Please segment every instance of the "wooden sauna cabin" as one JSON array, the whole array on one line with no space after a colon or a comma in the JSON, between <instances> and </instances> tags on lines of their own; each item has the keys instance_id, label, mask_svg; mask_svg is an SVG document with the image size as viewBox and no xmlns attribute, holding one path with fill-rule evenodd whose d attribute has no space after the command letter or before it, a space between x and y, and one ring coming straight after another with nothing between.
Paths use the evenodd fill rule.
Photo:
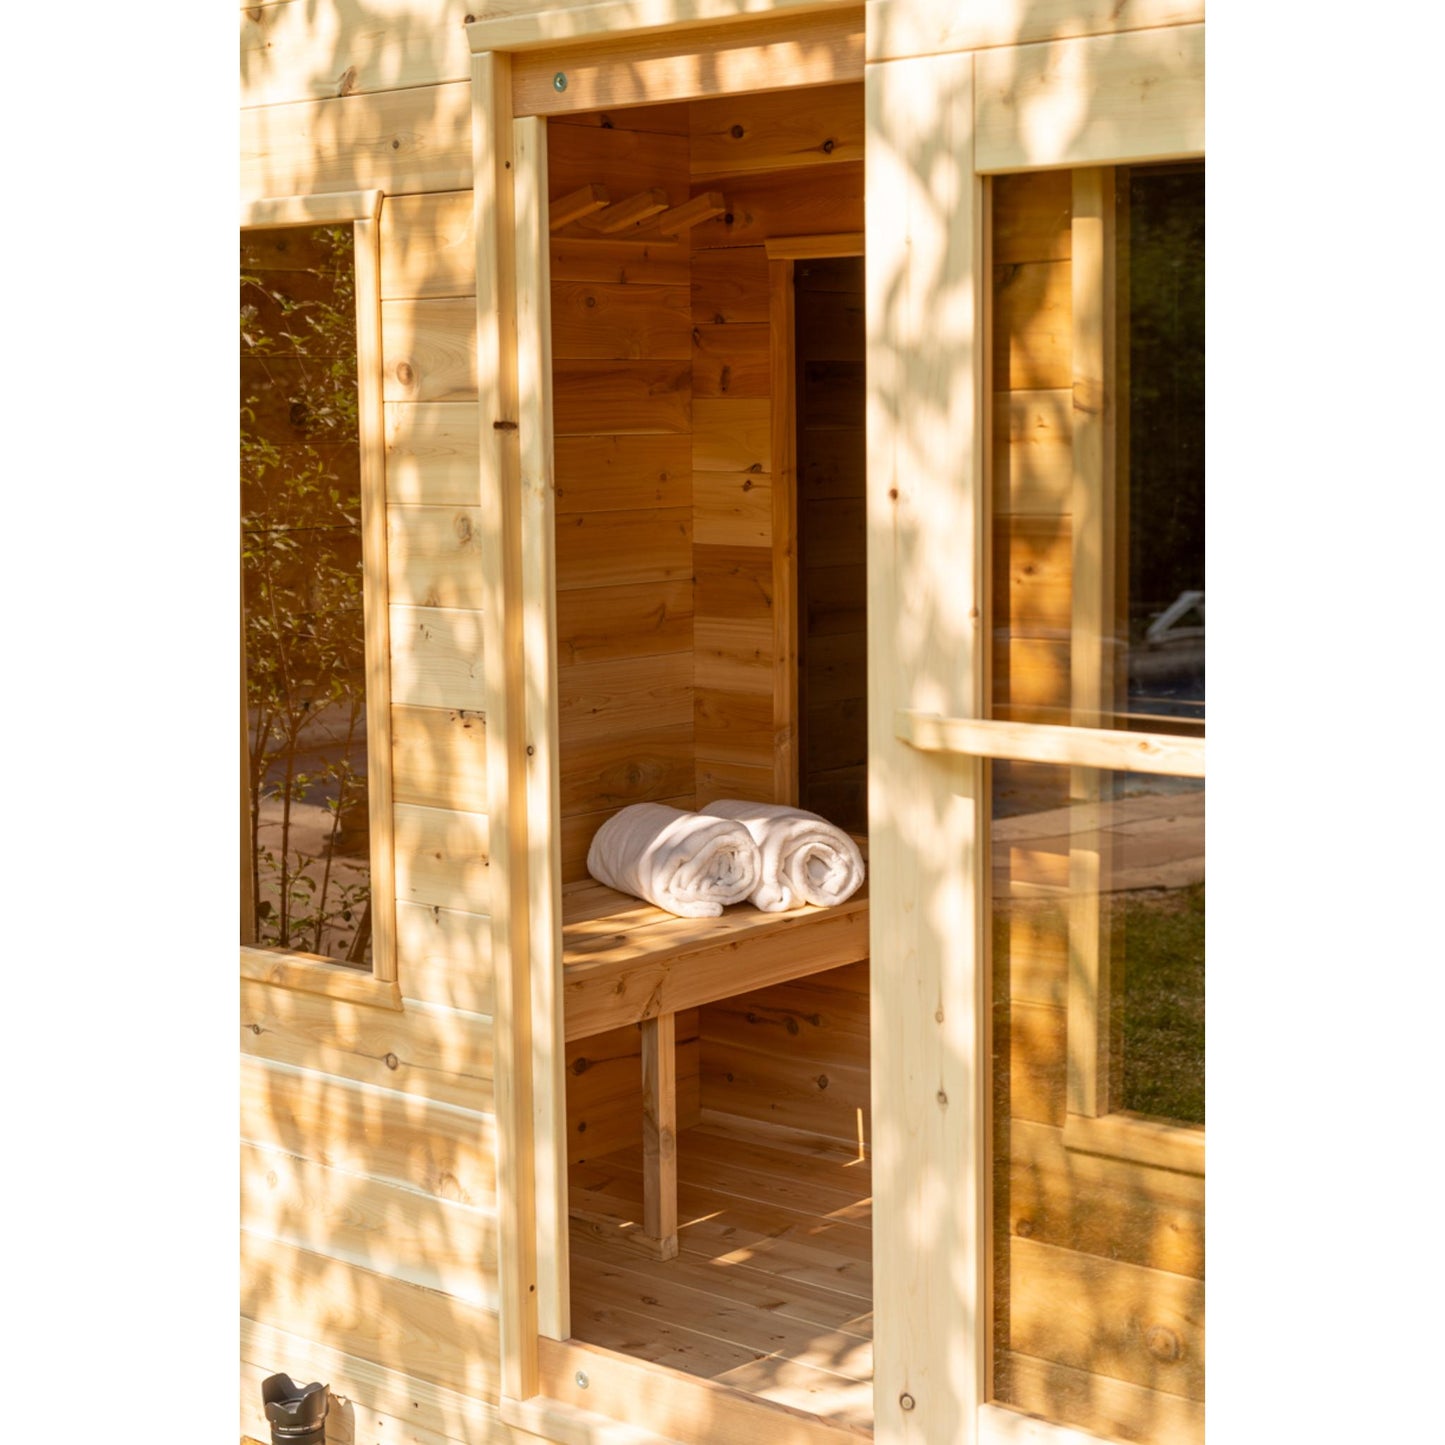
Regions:
<instances>
[{"instance_id":1,"label":"wooden sauna cabin","mask_svg":"<svg viewBox=\"0 0 1445 1445\"><path fill-rule=\"evenodd\" d=\"M977 18L919 2L688 0L461 11L285 1L242 9L242 464L241 1435L266 1439L259 1384L274 1372L327 1383L334 1440L758 1441L1198 1441L1203 1436L1203 1055L1139 1021L1144 940L1166 939L1188 974L1203 886L1202 604L1154 594L1192 585L1194 531L1141 549L1135 534L1194 498L1186 412L1129 382L1162 346L1189 355L1194 338L1156 334L1156 277L1195 274L1174 260L1202 225L1203 8L1153 2L1106 11L1005 2ZM683 920L590 880L585 855L600 824L634 801L695 808L723 796L805 806L859 838L867 886L839 907ZM1150 1096L1140 1058L1202 1093Z\"/></svg>"}]
</instances>

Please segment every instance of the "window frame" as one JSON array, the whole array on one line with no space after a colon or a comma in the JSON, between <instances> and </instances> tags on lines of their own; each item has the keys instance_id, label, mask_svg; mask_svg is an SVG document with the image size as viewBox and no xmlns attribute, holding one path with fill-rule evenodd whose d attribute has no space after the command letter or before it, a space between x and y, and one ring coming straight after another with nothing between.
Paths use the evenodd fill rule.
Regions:
<instances>
[{"instance_id":1,"label":"window frame","mask_svg":"<svg viewBox=\"0 0 1445 1445\"><path fill-rule=\"evenodd\" d=\"M249 754L246 735L244 603L240 611L241 669L239 701L240 739L240 970L242 978L358 1003L401 1009L397 978L390 712L390 683L380 302L379 216L384 193L376 189L317 196L266 198L241 206L239 230L316 227L349 223L353 226L357 341L358 429L360 472L372 957L369 971L304 952L261 947L248 941L251 833L247 806Z\"/></svg>"}]
</instances>

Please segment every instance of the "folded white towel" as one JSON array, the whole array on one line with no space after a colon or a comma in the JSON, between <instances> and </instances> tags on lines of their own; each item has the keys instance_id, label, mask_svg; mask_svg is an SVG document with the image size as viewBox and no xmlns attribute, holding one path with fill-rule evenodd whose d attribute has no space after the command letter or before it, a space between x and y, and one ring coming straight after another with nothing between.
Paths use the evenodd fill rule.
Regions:
<instances>
[{"instance_id":1,"label":"folded white towel","mask_svg":"<svg viewBox=\"0 0 1445 1445\"><path fill-rule=\"evenodd\" d=\"M762 875L749 900L762 911L785 911L806 903L824 907L842 903L860 887L866 875L863 860L855 841L846 833L816 814L785 806L726 799L714 802L701 810L704 814L733 819L744 825L761 850Z\"/></svg>"},{"instance_id":2,"label":"folded white towel","mask_svg":"<svg viewBox=\"0 0 1445 1445\"><path fill-rule=\"evenodd\" d=\"M601 826L592 841L586 863L592 878L683 917L712 917L720 915L725 906L745 901L761 879L761 854L744 825L715 816L702 816L652 802L625 807Z\"/></svg>"}]
</instances>

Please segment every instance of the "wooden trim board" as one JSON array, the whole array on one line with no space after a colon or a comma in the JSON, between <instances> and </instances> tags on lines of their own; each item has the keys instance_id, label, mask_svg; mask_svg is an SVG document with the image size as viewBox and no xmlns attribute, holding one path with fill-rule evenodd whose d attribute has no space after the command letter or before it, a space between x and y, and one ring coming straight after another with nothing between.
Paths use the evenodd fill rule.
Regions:
<instances>
[{"instance_id":1,"label":"wooden trim board","mask_svg":"<svg viewBox=\"0 0 1445 1445\"><path fill-rule=\"evenodd\" d=\"M895 714L895 734L920 751L958 754L965 756L1099 768L1164 775L1204 778L1204 738L1068 727L1063 725L1022 723L979 718L958 718L902 709Z\"/></svg>"},{"instance_id":2,"label":"wooden trim board","mask_svg":"<svg viewBox=\"0 0 1445 1445\"><path fill-rule=\"evenodd\" d=\"M336 224L361 220L374 221L379 218L383 195L380 188L327 194L258 199L241 205L240 224L241 229Z\"/></svg>"},{"instance_id":3,"label":"wooden trim board","mask_svg":"<svg viewBox=\"0 0 1445 1445\"><path fill-rule=\"evenodd\" d=\"M645 34L656 31L683 31L702 26L734 24L763 17L786 16L801 20L810 15L842 9L858 9L858 0L600 0L596 3L538 10L527 14L506 14L472 21L464 27L473 53L494 50L525 52L548 46L599 40L623 33Z\"/></svg>"}]
</instances>

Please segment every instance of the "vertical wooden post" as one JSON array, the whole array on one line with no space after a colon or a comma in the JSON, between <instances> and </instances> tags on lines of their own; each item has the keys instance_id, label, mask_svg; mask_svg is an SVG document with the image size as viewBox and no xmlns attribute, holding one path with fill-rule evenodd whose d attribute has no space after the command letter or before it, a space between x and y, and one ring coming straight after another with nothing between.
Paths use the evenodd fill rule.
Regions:
<instances>
[{"instance_id":1,"label":"vertical wooden post","mask_svg":"<svg viewBox=\"0 0 1445 1445\"><path fill-rule=\"evenodd\" d=\"M1072 231L1073 480L1072 497L1071 721L1078 726L1108 726L1115 701L1115 665L1122 643L1117 630L1114 485L1114 418L1118 407L1114 387L1113 170L1095 167L1074 172ZM1067 1105L1069 1112L1094 1118L1110 1112L1112 959L1111 930L1101 899L1111 863L1109 837L1099 810L1112 794L1114 777L1097 769L1073 768L1070 775L1070 800L1077 820L1069 856L1069 968L1067 1044Z\"/></svg>"},{"instance_id":2,"label":"vertical wooden post","mask_svg":"<svg viewBox=\"0 0 1445 1445\"><path fill-rule=\"evenodd\" d=\"M799 714L798 575L796 449L796 384L794 262L788 259L769 260L770 379L771 403L774 705L774 802L796 806L799 798L800 719Z\"/></svg>"},{"instance_id":3,"label":"vertical wooden post","mask_svg":"<svg viewBox=\"0 0 1445 1445\"><path fill-rule=\"evenodd\" d=\"M669 1012L641 1022L641 1063L643 1102L643 1153L644 1231L648 1238L658 1244L660 1259L672 1259L678 1255L676 1140L675 1015Z\"/></svg>"},{"instance_id":4,"label":"vertical wooden post","mask_svg":"<svg viewBox=\"0 0 1445 1445\"><path fill-rule=\"evenodd\" d=\"M514 160L523 641L525 664L524 718L528 841L528 905L530 932L538 1328L558 1341L569 1336L569 1263L567 1207L565 1057L561 992L562 942L556 626L555 541L547 156L547 121L539 116L514 121Z\"/></svg>"},{"instance_id":5,"label":"vertical wooden post","mask_svg":"<svg viewBox=\"0 0 1445 1445\"><path fill-rule=\"evenodd\" d=\"M875 1440L893 1445L972 1445L985 1389L985 1088L982 922L989 878L983 764L979 759L919 752L896 735L896 714L908 708L976 718L982 710L983 505L988 481L984 456L982 183L974 168L974 57L956 54L873 63L865 67L868 438L867 505L871 1010L871 1057L874 1164Z\"/></svg>"},{"instance_id":6,"label":"vertical wooden post","mask_svg":"<svg viewBox=\"0 0 1445 1445\"><path fill-rule=\"evenodd\" d=\"M490 906L495 993L494 1039L497 1146L501 1368L501 1392L509 1398L526 1399L537 1393L537 1313L532 1096L532 1008L528 901L526 756L517 375L516 280L514 214L514 147L509 56L489 51L472 55L472 139L474 164L481 536L490 859Z\"/></svg>"},{"instance_id":7,"label":"vertical wooden post","mask_svg":"<svg viewBox=\"0 0 1445 1445\"><path fill-rule=\"evenodd\" d=\"M395 848L393 815L390 666L382 342L381 335L379 212L383 197L375 192L376 214L353 222L357 341L358 422L363 566L363 607L370 885L372 975L384 983L397 979L395 912Z\"/></svg>"},{"instance_id":8,"label":"vertical wooden post","mask_svg":"<svg viewBox=\"0 0 1445 1445\"><path fill-rule=\"evenodd\" d=\"M256 940L255 923L254 851L256 845L252 830L250 786L249 712L247 700L247 674L244 570L243 566L240 575L240 835L240 944L253 946Z\"/></svg>"}]
</instances>

